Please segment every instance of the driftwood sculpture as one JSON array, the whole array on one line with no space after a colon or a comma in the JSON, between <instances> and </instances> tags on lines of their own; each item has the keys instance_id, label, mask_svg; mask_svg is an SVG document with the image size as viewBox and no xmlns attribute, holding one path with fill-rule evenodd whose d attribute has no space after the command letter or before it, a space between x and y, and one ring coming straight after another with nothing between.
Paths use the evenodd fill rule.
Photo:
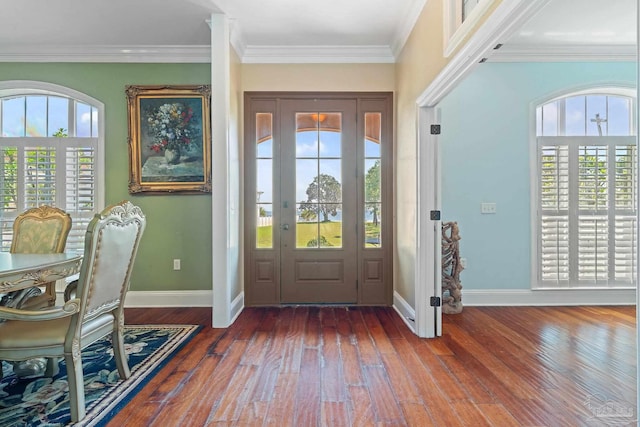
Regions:
<instances>
[{"instance_id":1,"label":"driftwood sculpture","mask_svg":"<svg viewBox=\"0 0 640 427\"><path fill-rule=\"evenodd\" d=\"M447 222L442 224L442 291L443 295L442 300L442 311L446 314L456 314L461 312L463 307L462 302L462 287L459 276L464 267L460 264L459 243L460 237L457 222Z\"/></svg>"}]
</instances>

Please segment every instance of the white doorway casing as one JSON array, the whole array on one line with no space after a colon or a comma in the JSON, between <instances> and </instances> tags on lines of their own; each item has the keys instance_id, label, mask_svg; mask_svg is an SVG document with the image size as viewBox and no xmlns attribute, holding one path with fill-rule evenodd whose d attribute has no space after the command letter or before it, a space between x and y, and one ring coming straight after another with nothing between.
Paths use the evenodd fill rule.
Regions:
<instances>
[{"instance_id":1,"label":"white doorway casing","mask_svg":"<svg viewBox=\"0 0 640 427\"><path fill-rule=\"evenodd\" d=\"M490 56L494 46L512 34L551 0L515 0L501 2L481 27L444 68L417 100L418 138L418 162L417 185L418 191L417 220L418 240L416 249L415 322L415 332L418 336L428 338L442 335L441 314L441 307L430 307L430 296L441 296L441 281L440 222L430 220L430 210L439 210L441 173L439 168L438 149L438 138L430 134L430 125L438 123L437 105L455 86L475 68L482 59ZM442 128L442 132L446 132L446 128Z\"/></svg>"},{"instance_id":2,"label":"white doorway casing","mask_svg":"<svg viewBox=\"0 0 640 427\"><path fill-rule=\"evenodd\" d=\"M418 176L417 195L418 210L416 272L416 292L415 296L416 306L416 334L421 337L430 338L442 335L442 326L441 322L442 312L441 306L433 306L429 305L430 297L442 295L441 277L441 220L431 220L431 211L440 211L440 168L438 140L438 136L431 133L431 125L440 123L438 109L431 107L421 107L418 111L418 121L417 172Z\"/></svg>"}]
</instances>

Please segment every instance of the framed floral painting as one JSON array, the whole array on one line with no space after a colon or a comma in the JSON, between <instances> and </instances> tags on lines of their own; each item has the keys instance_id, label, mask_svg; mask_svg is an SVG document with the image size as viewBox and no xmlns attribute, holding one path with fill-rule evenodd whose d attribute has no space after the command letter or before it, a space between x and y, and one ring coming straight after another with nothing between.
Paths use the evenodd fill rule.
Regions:
<instances>
[{"instance_id":1,"label":"framed floral painting","mask_svg":"<svg viewBox=\"0 0 640 427\"><path fill-rule=\"evenodd\" d=\"M205 85L157 86L135 86L131 85L126 87L128 110L129 178L129 190L131 194L143 192L170 192L211 193L210 86Z\"/></svg>"}]
</instances>

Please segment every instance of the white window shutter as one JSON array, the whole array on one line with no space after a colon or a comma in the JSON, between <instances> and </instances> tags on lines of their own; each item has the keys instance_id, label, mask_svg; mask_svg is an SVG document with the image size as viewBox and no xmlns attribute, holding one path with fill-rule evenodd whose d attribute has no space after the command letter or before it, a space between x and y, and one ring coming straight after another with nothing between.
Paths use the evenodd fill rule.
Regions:
<instances>
[{"instance_id":1,"label":"white window shutter","mask_svg":"<svg viewBox=\"0 0 640 427\"><path fill-rule=\"evenodd\" d=\"M55 205L56 199L56 152L54 147L26 147L24 151L23 177L24 181L24 205L21 209L27 209L43 205Z\"/></svg>"},{"instance_id":2,"label":"white window shutter","mask_svg":"<svg viewBox=\"0 0 640 427\"><path fill-rule=\"evenodd\" d=\"M66 169L65 178L65 210L72 216L73 224L67 240L67 250L79 250L83 248L85 231L96 210L96 203L95 158L97 149L92 147L66 147L65 164Z\"/></svg>"},{"instance_id":3,"label":"white window shutter","mask_svg":"<svg viewBox=\"0 0 640 427\"><path fill-rule=\"evenodd\" d=\"M557 284L564 283L568 283L569 279L569 220L567 216L543 216L541 224L541 277L543 281Z\"/></svg>"}]
</instances>

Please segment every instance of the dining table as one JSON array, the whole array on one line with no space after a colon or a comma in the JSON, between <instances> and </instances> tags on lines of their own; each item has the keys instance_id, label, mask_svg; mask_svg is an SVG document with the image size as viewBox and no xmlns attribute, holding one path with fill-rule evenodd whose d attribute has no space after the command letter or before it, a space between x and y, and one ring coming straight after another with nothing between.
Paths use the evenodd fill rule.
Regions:
<instances>
[{"instance_id":1,"label":"dining table","mask_svg":"<svg viewBox=\"0 0 640 427\"><path fill-rule=\"evenodd\" d=\"M75 252L70 252L50 254L16 254L5 252L0 252L0 294L6 293L41 285L68 277L78 273L82 263L82 254Z\"/></svg>"}]
</instances>

